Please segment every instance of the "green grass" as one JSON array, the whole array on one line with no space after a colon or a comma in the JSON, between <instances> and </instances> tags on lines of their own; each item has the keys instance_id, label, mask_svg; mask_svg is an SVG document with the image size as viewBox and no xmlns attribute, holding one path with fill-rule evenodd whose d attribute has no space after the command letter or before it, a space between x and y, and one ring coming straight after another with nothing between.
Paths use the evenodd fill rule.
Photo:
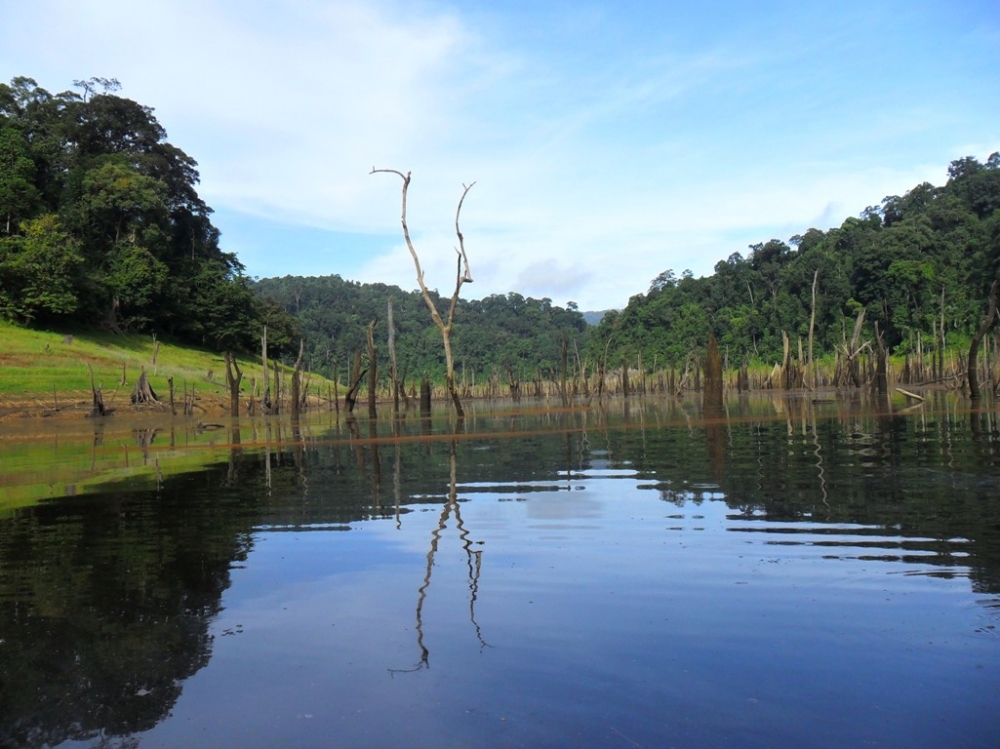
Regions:
<instances>
[{"instance_id":1,"label":"green grass","mask_svg":"<svg viewBox=\"0 0 1000 749\"><path fill-rule=\"evenodd\" d=\"M155 365L153 361L154 342L151 336L106 334L94 331L69 335L65 333L30 330L0 320L0 398L35 398L53 401L53 390L65 397L90 397L90 365L93 369L94 383L104 390L106 402L122 381L123 365L127 382L120 397L130 392L144 367L156 394L165 398L169 389L167 379L173 377L175 393L182 393L185 384L203 393L227 394L225 382L225 363L221 353L178 346L160 342ZM244 374L242 390L249 391L252 377L261 378L260 360L237 357ZM319 383L321 378L313 376L313 383Z\"/></svg>"}]
</instances>

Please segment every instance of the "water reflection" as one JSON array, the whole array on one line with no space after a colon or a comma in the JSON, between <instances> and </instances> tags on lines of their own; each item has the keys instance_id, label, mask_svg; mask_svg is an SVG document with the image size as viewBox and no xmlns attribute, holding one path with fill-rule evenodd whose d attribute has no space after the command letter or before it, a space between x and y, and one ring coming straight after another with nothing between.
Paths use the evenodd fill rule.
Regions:
<instances>
[{"instance_id":1,"label":"water reflection","mask_svg":"<svg viewBox=\"0 0 1000 749\"><path fill-rule=\"evenodd\" d=\"M454 654L465 645L505 657L484 662L475 678L491 688L486 703L510 701L510 684L494 676L504 663L522 663L553 696L595 700L611 712L639 709L612 694L656 694L662 705L679 704L668 679L643 674L674 672L662 654L686 662L662 634L702 647L677 618L707 621L735 612L743 628L758 610L789 617L784 599L801 579L814 586L849 587L850 576L865 575L865 586L894 589L898 578L968 584L985 616L975 634L989 637L1000 616L1000 460L996 410L965 411L944 400L905 414L869 410L859 399L777 397L740 400L709 414L686 400L605 402L597 410L495 411L471 406L461 429L441 418L287 424L273 419L234 423L212 437L169 426L132 431L121 439L99 431L85 436L80 449L86 471L117 460L114 470L146 471L155 478L140 488L120 485L15 510L0 520L0 746L52 746L71 739L92 743L149 731L181 708L182 692L215 658L215 635L243 632L223 614L238 570L253 571L262 539L321 537L326 545L314 563L354 545L316 590L366 589L356 602L385 601L377 619L397 646L364 666L367 673L410 674L406 696L418 704L433 672L474 692ZM215 456L192 471L170 472L181 445L204 439L194 454ZM588 656L616 664L612 677L603 673L589 698L574 691L587 684ZM365 632L342 621L335 651L353 652ZM714 628L707 637L738 669L753 648L728 650ZM446 587L456 559L445 554L450 542L460 556L461 597ZM341 700L354 688L334 675L321 676ZM635 740L653 746L661 736L652 721ZM561 701L549 706L565 728L574 722ZM750 594L770 575L775 582L761 599ZM543 676L571 667L578 682ZM559 654L576 641L582 650L564 661ZM820 619L839 605L861 611L834 597ZM534 700L547 698L517 682ZM778 620L786 633L797 620ZM275 570L274 586L288 585ZM699 669L724 668L706 660ZM366 554L381 561L365 568Z\"/></svg>"},{"instance_id":2,"label":"water reflection","mask_svg":"<svg viewBox=\"0 0 1000 749\"><path fill-rule=\"evenodd\" d=\"M432 531L429 549L426 556L426 564L422 583L418 589L415 616L416 643L420 653L419 661L413 666L408 668L389 668L391 674L408 673L430 668L430 651L425 643L423 610L430 589L435 560L442 537L446 531L449 519L453 516L458 537L467 557L469 597L469 617L481 647L490 647L483 638L481 625L476 621L475 604L477 599L482 560L482 549L473 549L474 542L462 519L457 487L457 445L453 441L449 448L449 459L450 477L448 494L436 526ZM397 528L399 523L397 516Z\"/></svg>"}]
</instances>

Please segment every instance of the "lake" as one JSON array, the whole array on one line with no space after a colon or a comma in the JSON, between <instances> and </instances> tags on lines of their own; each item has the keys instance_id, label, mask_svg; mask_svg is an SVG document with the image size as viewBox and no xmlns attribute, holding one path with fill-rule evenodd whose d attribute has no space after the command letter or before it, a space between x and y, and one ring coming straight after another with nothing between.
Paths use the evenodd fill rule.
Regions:
<instances>
[{"instance_id":1,"label":"lake","mask_svg":"<svg viewBox=\"0 0 1000 749\"><path fill-rule=\"evenodd\" d=\"M1000 737L1000 415L992 402L978 410L941 392L917 408L900 401L878 411L858 397L828 394L730 399L723 412L705 416L698 400L629 399L567 410L552 402L470 403L464 423L442 410L430 418L347 422L324 410L296 424L262 419L199 427L179 419L3 425L0 438L0 747L817 747L998 747Z\"/></svg>"}]
</instances>

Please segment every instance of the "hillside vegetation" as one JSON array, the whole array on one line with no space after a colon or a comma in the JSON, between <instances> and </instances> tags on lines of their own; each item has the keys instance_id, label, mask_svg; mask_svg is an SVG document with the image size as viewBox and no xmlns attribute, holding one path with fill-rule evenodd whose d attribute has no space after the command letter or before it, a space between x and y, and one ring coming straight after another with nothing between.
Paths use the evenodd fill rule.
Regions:
<instances>
[{"instance_id":1,"label":"hillside vegetation","mask_svg":"<svg viewBox=\"0 0 1000 749\"><path fill-rule=\"evenodd\" d=\"M366 349L366 325L375 319L379 356L385 361L388 342L388 301L392 299L396 349L400 371L408 370L408 378L430 376L439 380L445 368L440 332L435 328L419 291L407 291L383 284L360 284L335 275L320 277L290 277L262 279L253 285L256 292L275 301L294 316L307 341L308 360L312 370L330 374L335 361L343 374L356 351ZM535 299L514 293L506 295L492 295L480 300L459 299L452 342L458 374L506 372L508 366L515 376L551 372L560 365L563 335L570 351L584 348L588 326L582 314L572 304L567 309L552 304L549 298ZM442 315L446 314L449 300L430 292Z\"/></svg>"},{"instance_id":2,"label":"hillside vegetation","mask_svg":"<svg viewBox=\"0 0 1000 749\"><path fill-rule=\"evenodd\" d=\"M256 347L264 322L277 331L290 323L281 309L252 294L237 256L219 249L219 232L210 221L211 210L197 194L197 162L169 141L151 108L117 95L118 81L97 78L74 83L79 90L52 94L29 78L20 77L0 86L0 317L24 324L57 327L71 323L114 333L158 333L161 338L222 350L249 350ZM293 348L299 342L283 341Z\"/></svg>"},{"instance_id":3,"label":"hillside vegetation","mask_svg":"<svg viewBox=\"0 0 1000 749\"><path fill-rule=\"evenodd\" d=\"M786 242L776 239L751 246L746 256L736 252L716 265L714 274L701 278L667 269L653 280L647 292L633 297L623 311L607 313L592 335L588 351L593 360L607 355L609 364L629 360L681 365L691 356L700 356L713 333L734 367L742 361L781 361L786 333L794 348L797 340L807 341L812 327L815 356L829 355L849 340L862 310L860 333L869 342L881 336L888 351L898 354L939 352L948 347L966 347L986 318L991 287L1000 276L1000 154L994 153L984 165L971 156L952 162L945 186L918 185L901 197L892 195L828 232L810 229Z\"/></svg>"}]
</instances>

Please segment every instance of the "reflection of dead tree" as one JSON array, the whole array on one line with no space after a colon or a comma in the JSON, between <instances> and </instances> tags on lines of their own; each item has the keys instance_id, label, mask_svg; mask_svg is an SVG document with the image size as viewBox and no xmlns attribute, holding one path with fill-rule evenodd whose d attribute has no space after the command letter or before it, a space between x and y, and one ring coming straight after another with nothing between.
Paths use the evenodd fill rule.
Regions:
<instances>
[{"instance_id":1,"label":"reflection of dead tree","mask_svg":"<svg viewBox=\"0 0 1000 749\"><path fill-rule=\"evenodd\" d=\"M442 318L424 281L424 274L409 234L406 216L406 208L407 192L411 177L409 173L404 174L398 170L373 168L371 173L390 173L398 175L403 180L401 221L405 242L414 262L421 293L435 324L441 332L446 360L446 384L458 416L463 417L464 413L458 393L455 386L453 357L451 346L451 336L458 297L462 284L473 282L464 245L464 238L459 227L460 212L466 195L475 183L463 186L463 192L457 207L455 221L455 229L458 240L457 254L456 285L452 295L446 323Z\"/></svg>"},{"instance_id":2,"label":"reflection of dead tree","mask_svg":"<svg viewBox=\"0 0 1000 749\"><path fill-rule=\"evenodd\" d=\"M475 604L478 594L478 583L481 570L482 550L472 550L473 541L469 538L469 532L465 527L460 512L460 507L457 496L457 469L456 444L452 442L450 454L450 482L449 503L452 507L455 515L456 527L467 557L470 596L469 607L470 620L475 629L477 638L480 643L481 648L490 647L483 638L480 626L475 617Z\"/></svg>"},{"instance_id":3,"label":"reflection of dead tree","mask_svg":"<svg viewBox=\"0 0 1000 749\"><path fill-rule=\"evenodd\" d=\"M481 628L475 617L475 605L478 595L478 586L481 569L481 550L471 549L474 543L470 538L461 516L457 490L457 468L456 443L452 441L449 458L450 468L449 494L438 520L437 526L432 532L431 543L426 558L425 572L422 584L419 588L415 616L416 620L417 644L421 654L420 659L416 665L407 669L389 669L391 673L408 673L429 668L429 651L424 642L423 621L423 607L429 590L433 568L440 541L450 517L454 512L456 528L467 556L468 574L468 582L470 594L469 609L470 620L474 628L481 648L491 647L483 638Z\"/></svg>"}]
</instances>

